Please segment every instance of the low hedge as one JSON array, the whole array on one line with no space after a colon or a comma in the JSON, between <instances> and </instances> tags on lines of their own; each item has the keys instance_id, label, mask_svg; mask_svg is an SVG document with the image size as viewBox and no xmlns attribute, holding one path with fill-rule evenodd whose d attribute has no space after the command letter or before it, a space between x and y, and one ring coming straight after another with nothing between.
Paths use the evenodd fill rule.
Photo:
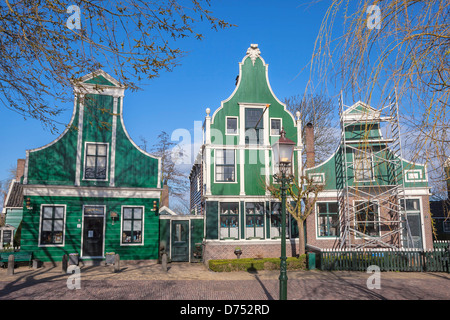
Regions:
<instances>
[{"instance_id":1,"label":"low hedge","mask_svg":"<svg viewBox=\"0 0 450 320\"><path fill-rule=\"evenodd\" d=\"M222 272L245 271L270 270L280 270L280 258L264 258L260 259L248 258L243 258L241 259L231 259L213 260L209 260L209 269L215 272ZM288 257L286 263L287 261L287 270L307 270L306 258L306 254L297 258L295 257Z\"/></svg>"}]
</instances>

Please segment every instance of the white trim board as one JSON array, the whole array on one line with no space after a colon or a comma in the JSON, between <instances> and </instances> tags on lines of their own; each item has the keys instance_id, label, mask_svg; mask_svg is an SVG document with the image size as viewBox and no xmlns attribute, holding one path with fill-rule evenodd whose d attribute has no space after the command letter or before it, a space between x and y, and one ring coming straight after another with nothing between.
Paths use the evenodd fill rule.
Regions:
<instances>
[{"instance_id":1,"label":"white trim board","mask_svg":"<svg viewBox=\"0 0 450 320\"><path fill-rule=\"evenodd\" d=\"M162 189L152 188L154 189L132 188L119 188L97 187L81 187L59 186L35 185L24 185L24 196L42 196L61 197L65 196L70 197L83 197L128 198L155 198L159 199Z\"/></svg>"}]
</instances>

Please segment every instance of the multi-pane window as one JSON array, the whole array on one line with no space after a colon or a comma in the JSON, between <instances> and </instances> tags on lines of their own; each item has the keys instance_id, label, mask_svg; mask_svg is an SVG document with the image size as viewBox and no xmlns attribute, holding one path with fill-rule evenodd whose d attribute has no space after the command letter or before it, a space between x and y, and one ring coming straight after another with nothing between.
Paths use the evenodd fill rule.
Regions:
<instances>
[{"instance_id":1,"label":"multi-pane window","mask_svg":"<svg viewBox=\"0 0 450 320\"><path fill-rule=\"evenodd\" d=\"M133 243L142 243L143 214L143 207L124 207L122 217L122 243L130 244Z\"/></svg>"},{"instance_id":2,"label":"multi-pane window","mask_svg":"<svg viewBox=\"0 0 450 320\"><path fill-rule=\"evenodd\" d=\"M318 228L318 237L335 237L339 235L339 223L338 202L324 202L322 203L317 203L316 206L317 210Z\"/></svg>"},{"instance_id":3,"label":"multi-pane window","mask_svg":"<svg viewBox=\"0 0 450 320\"><path fill-rule=\"evenodd\" d=\"M362 149L354 150L353 157L354 155L354 161L353 163L355 176L355 180L360 182L373 180L373 171L372 156L372 152L370 148L366 148Z\"/></svg>"},{"instance_id":4,"label":"multi-pane window","mask_svg":"<svg viewBox=\"0 0 450 320\"><path fill-rule=\"evenodd\" d=\"M422 248L422 227L421 218L420 203L419 199L407 199L405 200L401 199L401 205L406 211L409 228L409 233L411 236L413 242L412 245L415 248ZM405 232L403 235L404 242L408 240L406 237L409 235ZM405 246L409 243L405 242ZM406 201L406 206L404 205Z\"/></svg>"},{"instance_id":5,"label":"multi-pane window","mask_svg":"<svg viewBox=\"0 0 450 320\"><path fill-rule=\"evenodd\" d=\"M271 202L270 217L270 237L273 238L280 238L281 236L281 230L282 214L281 210L282 210L280 202ZM289 238L289 222L288 224L289 219L289 215L290 214L286 213L286 238Z\"/></svg>"},{"instance_id":6,"label":"multi-pane window","mask_svg":"<svg viewBox=\"0 0 450 320\"><path fill-rule=\"evenodd\" d=\"M371 236L379 236L379 227L378 206L376 203L369 201L356 201L355 204L355 229L359 232Z\"/></svg>"},{"instance_id":7,"label":"multi-pane window","mask_svg":"<svg viewBox=\"0 0 450 320\"><path fill-rule=\"evenodd\" d=\"M107 162L107 144L93 143L86 143L86 155L85 166L84 179L99 179L106 180Z\"/></svg>"},{"instance_id":8,"label":"multi-pane window","mask_svg":"<svg viewBox=\"0 0 450 320\"><path fill-rule=\"evenodd\" d=\"M64 228L64 206L42 206L41 228L40 243L42 245L54 245L63 244Z\"/></svg>"},{"instance_id":9,"label":"multi-pane window","mask_svg":"<svg viewBox=\"0 0 450 320\"><path fill-rule=\"evenodd\" d=\"M271 119L271 135L280 135L281 133L281 119Z\"/></svg>"},{"instance_id":10,"label":"multi-pane window","mask_svg":"<svg viewBox=\"0 0 450 320\"><path fill-rule=\"evenodd\" d=\"M264 125L263 124L263 108L245 108L245 145L260 145L264 143L263 134Z\"/></svg>"},{"instance_id":11,"label":"multi-pane window","mask_svg":"<svg viewBox=\"0 0 450 320\"><path fill-rule=\"evenodd\" d=\"M220 204L219 208L220 216L220 235L221 239L231 238L234 239L239 239L239 202L224 202Z\"/></svg>"},{"instance_id":12,"label":"multi-pane window","mask_svg":"<svg viewBox=\"0 0 450 320\"><path fill-rule=\"evenodd\" d=\"M235 182L235 150L225 149L216 149L215 152L215 178L216 182Z\"/></svg>"},{"instance_id":13,"label":"multi-pane window","mask_svg":"<svg viewBox=\"0 0 450 320\"><path fill-rule=\"evenodd\" d=\"M265 213L264 206L264 202L258 203L249 202L245 204L246 224L246 238L264 238L264 219Z\"/></svg>"},{"instance_id":14,"label":"multi-pane window","mask_svg":"<svg viewBox=\"0 0 450 320\"><path fill-rule=\"evenodd\" d=\"M238 124L237 126L238 118L236 117L227 117L226 120L226 130L227 134L232 134L234 135L238 133Z\"/></svg>"}]
</instances>

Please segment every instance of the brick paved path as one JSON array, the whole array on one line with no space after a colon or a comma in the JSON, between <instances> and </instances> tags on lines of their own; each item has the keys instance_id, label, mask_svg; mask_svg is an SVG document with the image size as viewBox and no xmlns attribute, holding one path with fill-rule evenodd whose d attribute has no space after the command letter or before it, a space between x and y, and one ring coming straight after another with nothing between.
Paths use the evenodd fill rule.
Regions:
<instances>
[{"instance_id":1,"label":"brick paved path","mask_svg":"<svg viewBox=\"0 0 450 320\"><path fill-rule=\"evenodd\" d=\"M7 276L5 269L0 270L0 300L7 300L116 300L273 300L277 300L279 287L277 271L261 271L253 273L244 272L230 273L213 273L200 264L172 264L169 272L163 272L158 264L125 265L119 273L112 273L112 267L96 266L81 268L81 289L68 290L67 281L70 275L62 274L60 267L51 268L31 269L27 267L19 267L13 276ZM315 300L319 299L336 300L450 300L450 275L445 273L381 273L380 289L368 289L366 282L370 275L362 272L323 272L317 271L308 271L288 272L288 299Z\"/></svg>"}]
</instances>

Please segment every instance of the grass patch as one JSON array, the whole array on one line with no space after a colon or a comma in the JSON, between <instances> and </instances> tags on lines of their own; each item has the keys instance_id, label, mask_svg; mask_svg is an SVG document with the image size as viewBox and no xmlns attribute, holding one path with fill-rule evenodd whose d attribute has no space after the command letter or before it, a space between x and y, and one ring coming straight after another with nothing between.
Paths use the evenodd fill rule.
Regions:
<instances>
[{"instance_id":1,"label":"grass patch","mask_svg":"<svg viewBox=\"0 0 450 320\"><path fill-rule=\"evenodd\" d=\"M253 271L264 270L280 270L280 258L264 258L260 259L248 258L244 258L242 259L229 259L213 260L209 260L209 269L215 272ZM295 257L288 257L286 263L287 261L287 270L307 270L306 255L303 255L297 258Z\"/></svg>"}]
</instances>

